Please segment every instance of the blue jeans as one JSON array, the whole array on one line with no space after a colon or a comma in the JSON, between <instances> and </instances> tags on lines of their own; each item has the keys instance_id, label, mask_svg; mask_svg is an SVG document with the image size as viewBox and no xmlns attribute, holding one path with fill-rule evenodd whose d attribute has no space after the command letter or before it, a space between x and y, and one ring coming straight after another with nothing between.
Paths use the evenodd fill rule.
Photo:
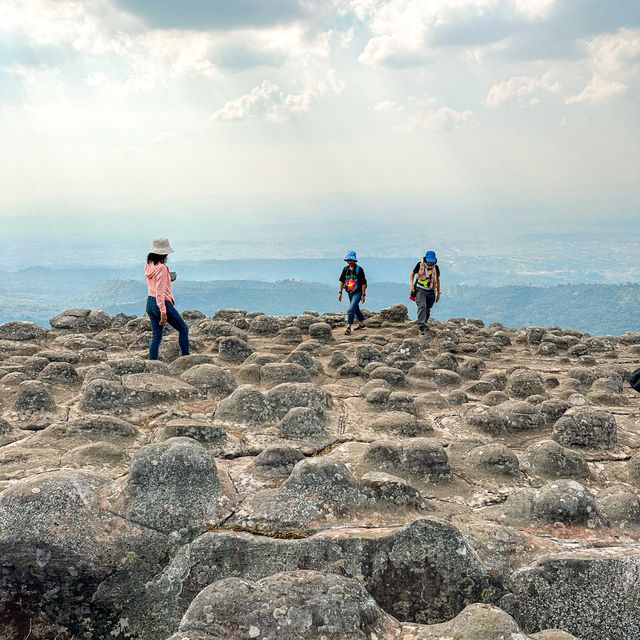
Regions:
<instances>
[{"instance_id":1,"label":"blue jeans","mask_svg":"<svg viewBox=\"0 0 640 640\"><path fill-rule=\"evenodd\" d=\"M353 324L355 317L361 322L363 322L365 318L359 306L360 300L361 302L362 293L360 290L355 292L348 292L350 303L348 310L347 319L349 325Z\"/></svg>"},{"instance_id":2,"label":"blue jeans","mask_svg":"<svg viewBox=\"0 0 640 640\"><path fill-rule=\"evenodd\" d=\"M152 329L152 337L149 350L149 360L158 360L160 344L163 336L164 327L160 325L161 314L155 296L149 296L147 300L146 312L150 317ZM165 302L166 308L167 322L179 332L179 344L182 355L189 355L190 349L189 350L188 326L170 301Z\"/></svg>"}]
</instances>

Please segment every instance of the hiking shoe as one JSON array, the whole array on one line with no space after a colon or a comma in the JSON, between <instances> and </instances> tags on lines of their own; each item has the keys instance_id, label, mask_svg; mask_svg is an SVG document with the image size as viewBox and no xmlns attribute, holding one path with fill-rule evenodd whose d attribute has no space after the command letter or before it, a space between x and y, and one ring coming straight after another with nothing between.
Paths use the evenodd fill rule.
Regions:
<instances>
[{"instance_id":1,"label":"hiking shoe","mask_svg":"<svg viewBox=\"0 0 640 640\"><path fill-rule=\"evenodd\" d=\"M419 327L419 335L421 336L425 336L426 332L426 328L423 326L421 327Z\"/></svg>"},{"instance_id":2,"label":"hiking shoe","mask_svg":"<svg viewBox=\"0 0 640 640\"><path fill-rule=\"evenodd\" d=\"M358 325L354 330L356 331L361 330L365 330L366 328L366 327L363 323L362 325Z\"/></svg>"},{"instance_id":3,"label":"hiking shoe","mask_svg":"<svg viewBox=\"0 0 640 640\"><path fill-rule=\"evenodd\" d=\"M345 331L345 335L351 335L352 331L351 327L347 327L347 329Z\"/></svg>"}]
</instances>

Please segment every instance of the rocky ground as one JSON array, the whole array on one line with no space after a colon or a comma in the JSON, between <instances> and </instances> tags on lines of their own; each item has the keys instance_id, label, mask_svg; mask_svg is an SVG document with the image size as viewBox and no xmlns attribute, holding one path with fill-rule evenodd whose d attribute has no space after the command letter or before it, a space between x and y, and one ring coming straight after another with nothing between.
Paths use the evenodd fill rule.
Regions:
<instances>
[{"instance_id":1,"label":"rocky ground","mask_svg":"<svg viewBox=\"0 0 640 640\"><path fill-rule=\"evenodd\" d=\"M582 640L640 640L640 396L628 388L627 379L640 360L640 333L600 338L555 327L515 330L466 318L433 324L421 339L402 305L369 316L367 330L345 337L343 316L310 314L284 319L223 308L212 318L188 311L193 352L179 358L175 333L167 329L160 363L145 360L150 331L148 320L77 309L52 318L50 332L24 321L0 324L0 640L217 640L221 639Z\"/></svg>"}]
</instances>

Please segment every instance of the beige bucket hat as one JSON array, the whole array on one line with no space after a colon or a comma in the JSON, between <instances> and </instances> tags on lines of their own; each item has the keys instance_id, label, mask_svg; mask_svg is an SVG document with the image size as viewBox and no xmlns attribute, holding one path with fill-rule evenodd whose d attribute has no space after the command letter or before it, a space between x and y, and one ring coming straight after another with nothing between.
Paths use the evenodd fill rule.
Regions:
<instances>
[{"instance_id":1,"label":"beige bucket hat","mask_svg":"<svg viewBox=\"0 0 640 640\"><path fill-rule=\"evenodd\" d=\"M162 237L154 238L151 249L150 248L149 253L153 253L159 255L167 255L174 252L174 251L169 242L168 238Z\"/></svg>"}]
</instances>

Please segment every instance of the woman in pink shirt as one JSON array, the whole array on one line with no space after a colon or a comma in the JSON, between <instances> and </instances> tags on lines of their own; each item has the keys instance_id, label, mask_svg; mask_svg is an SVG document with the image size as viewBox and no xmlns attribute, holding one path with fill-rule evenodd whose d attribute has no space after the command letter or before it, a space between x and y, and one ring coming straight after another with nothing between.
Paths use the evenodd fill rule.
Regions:
<instances>
[{"instance_id":1,"label":"woman in pink shirt","mask_svg":"<svg viewBox=\"0 0 640 640\"><path fill-rule=\"evenodd\" d=\"M152 337L149 352L149 360L158 360L159 348L163 335L164 326L168 323L179 332L179 345L183 356L189 354L189 346L188 327L179 312L175 309L171 286L171 274L166 263L168 255L174 251L171 247L167 238L155 238L147 258L147 262L144 270L148 291L148 295L146 311L150 318L152 327Z\"/></svg>"}]
</instances>

